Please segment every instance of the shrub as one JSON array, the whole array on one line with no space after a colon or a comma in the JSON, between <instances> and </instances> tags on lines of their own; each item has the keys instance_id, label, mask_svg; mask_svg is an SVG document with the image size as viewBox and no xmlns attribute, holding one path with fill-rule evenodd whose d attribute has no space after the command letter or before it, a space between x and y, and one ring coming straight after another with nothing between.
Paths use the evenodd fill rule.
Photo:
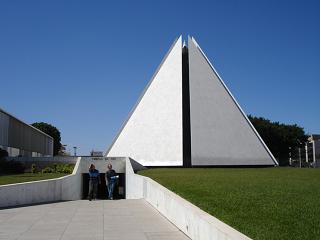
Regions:
<instances>
[{"instance_id":1,"label":"shrub","mask_svg":"<svg viewBox=\"0 0 320 240\"><path fill-rule=\"evenodd\" d=\"M36 164L32 164L31 167L31 173L33 173L33 174L37 172L37 169Z\"/></svg>"},{"instance_id":2,"label":"shrub","mask_svg":"<svg viewBox=\"0 0 320 240\"><path fill-rule=\"evenodd\" d=\"M73 171L73 165L66 164L63 170L64 173L69 173L70 175Z\"/></svg>"},{"instance_id":3,"label":"shrub","mask_svg":"<svg viewBox=\"0 0 320 240\"><path fill-rule=\"evenodd\" d=\"M75 167L71 164L56 164L56 163L51 166L48 166L43 169L42 168L42 173L62 173L71 174L73 171L73 167Z\"/></svg>"},{"instance_id":4,"label":"shrub","mask_svg":"<svg viewBox=\"0 0 320 240\"><path fill-rule=\"evenodd\" d=\"M8 158L8 152L5 150L1 148L0 149L0 160L5 159L7 156Z\"/></svg>"},{"instance_id":5,"label":"shrub","mask_svg":"<svg viewBox=\"0 0 320 240\"><path fill-rule=\"evenodd\" d=\"M42 169L42 173L53 173L54 171L54 169L50 167L44 167L46 168Z\"/></svg>"},{"instance_id":6,"label":"shrub","mask_svg":"<svg viewBox=\"0 0 320 240\"><path fill-rule=\"evenodd\" d=\"M56 168L56 172L58 173L62 173L63 167L64 164L58 164Z\"/></svg>"},{"instance_id":7,"label":"shrub","mask_svg":"<svg viewBox=\"0 0 320 240\"><path fill-rule=\"evenodd\" d=\"M71 164L58 164L56 167L56 172L59 173L66 173L71 174L73 171L73 165Z\"/></svg>"},{"instance_id":8,"label":"shrub","mask_svg":"<svg viewBox=\"0 0 320 240\"><path fill-rule=\"evenodd\" d=\"M9 174L24 173L25 169L25 165L23 163L16 161L13 160L9 161L2 159L0 162L0 172L5 174Z\"/></svg>"},{"instance_id":9,"label":"shrub","mask_svg":"<svg viewBox=\"0 0 320 240\"><path fill-rule=\"evenodd\" d=\"M57 166L59 166L55 163L54 162L53 167L54 172L57 172Z\"/></svg>"},{"instance_id":10,"label":"shrub","mask_svg":"<svg viewBox=\"0 0 320 240\"><path fill-rule=\"evenodd\" d=\"M64 164L62 168L62 173L67 173L71 174L73 170L73 166L69 164Z\"/></svg>"}]
</instances>

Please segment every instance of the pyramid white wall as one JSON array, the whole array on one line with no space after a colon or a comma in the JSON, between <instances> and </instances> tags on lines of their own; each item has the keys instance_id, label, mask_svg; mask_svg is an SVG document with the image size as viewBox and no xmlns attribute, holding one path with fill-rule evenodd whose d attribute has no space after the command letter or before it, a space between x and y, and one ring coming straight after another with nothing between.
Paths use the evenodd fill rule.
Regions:
<instances>
[{"instance_id":1,"label":"pyramid white wall","mask_svg":"<svg viewBox=\"0 0 320 240\"><path fill-rule=\"evenodd\" d=\"M273 157L239 105L200 48L194 39L189 37L188 41L189 61L189 77L190 99L190 118L191 140L191 153L192 165L275 165Z\"/></svg>"},{"instance_id":2,"label":"pyramid white wall","mask_svg":"<svg viewBox=\"0 0 320 240\"><path fill-rule=\"evenodd\" d=\"M251 166L258 165L263 166L268 165L272 166L277 164L272 154L252 125L239 105L193 38L188 38L188 49L182 50L182 39L180 36L174 43L160 65L117 136L105 154L109 157L130 157L146 166L205 166L209 165L220 166Z\"/></svg>"},{"instance_id":3,"label":"pyramid white wall","mask_svg":"<svg viewBox=\"0 0 320 240\"><path fill-rule=\"evenodd\" d=\"M183 161L182 150L182 40L180 36L172 46L140 98L120 132L106 154L109 157L124 156L128 156L136 160L143 165L148 166L181 166Z\"/></svg>"}]
</instances>

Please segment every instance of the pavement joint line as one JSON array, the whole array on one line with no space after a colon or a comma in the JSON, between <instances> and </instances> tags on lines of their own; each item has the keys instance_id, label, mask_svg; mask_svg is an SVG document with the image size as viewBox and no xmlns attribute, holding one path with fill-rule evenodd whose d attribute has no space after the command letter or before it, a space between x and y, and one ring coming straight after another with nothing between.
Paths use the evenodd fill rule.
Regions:
<instances>
[{"instance_id":1,"label":"pavement joint line","mask_svg":"<svg viewBox=\"0 0 320 240\"><path fill-rule=\"evenodd\" d=\"M76 214L79 209L79 207L77 207L78 203L74 204L76 205L75 210L71 218L70 219L70 220L61 234L60 238L58 239L61 240L62 239L68 227L72 221L72 220Z\"/></svg>"},{"instance_id":2,"label":"pavement joint line","mask_svg":"<svg viewBox=\"0 0 320 240\"><path fill-rule=\"evenodd\" d=\"M47 214L47 211L46 213L42 215L35 221L31 224L29 228L28 228L24 231L18 234L20 235L16 237L18 238L15 238L15 240L18 240L22 235L30 230L43 216ZM25 211L28 209L26 208L23 210Z\"/></svg>"},{"instance_id":3,"label":"pavement joint line","mask_svg":"<svg viewBox=\"0 0 320 240\"><path fill-rule=\"evenodd\" d=\"M146 201L145 201L149 206L150 207L154 209L155 211L156 209L157 214L161 216L168 221L168 222L174 226L176 225L169 220L171 219L168 219L165 215L161 214L161 212L150 203ZM172 231L174 232L179 231L183 233L180 229L176 227L176 231Z\"/></svg>"},{"instance_id":4,"label":"pavement joint line","mask_svg":"<svg viewBox=\"0 0 320 240\"><path fill-rule=\"evenodd\" d=\"M11 219L18 215L17 211L16 213L9 217L4 220L3 223L5 223ZM1 212L1 208L0 210Z\"/></svg>"}]
</instances>

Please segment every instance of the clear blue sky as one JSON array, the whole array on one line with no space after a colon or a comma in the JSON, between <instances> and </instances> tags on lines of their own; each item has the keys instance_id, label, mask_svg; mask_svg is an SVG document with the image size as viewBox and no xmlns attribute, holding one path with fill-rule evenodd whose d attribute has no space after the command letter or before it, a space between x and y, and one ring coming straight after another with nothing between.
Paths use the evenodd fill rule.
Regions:
<instances>
[{"instance_id":1,"label":"clear blue sky","mask_svg":"<svg viewBox=\"0 0 320 240\"><path fill-rule=\"evenodd\" d=\"M320 72L320 1L305 0L225 1L77 1L29 1L1 0L0 8L0 107L27 122L43 121L55 125L62 132L62 143L67 144L69 149L73 146L79 146L79 154L89 154L91 149L106 150L174 39L181 34L185 37L189 34L194 36L246 113L285 123L296 123L304 128L307 133L320 133L320 110L319 106Z\"/></svg>"}]
</instances>

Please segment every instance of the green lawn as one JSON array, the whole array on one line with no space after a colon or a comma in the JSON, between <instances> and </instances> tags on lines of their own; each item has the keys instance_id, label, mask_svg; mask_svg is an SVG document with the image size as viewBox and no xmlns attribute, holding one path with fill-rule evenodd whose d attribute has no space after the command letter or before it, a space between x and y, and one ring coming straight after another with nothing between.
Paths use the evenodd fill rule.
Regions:
<instances>
[{"instance_id":1,"label":"green lawn","mask_svg":"<svg viewBox=\"0 0 320 240\"><path fill-rule=\"evenodd\" d=\"M199 207L214 216L245 234L254 239L286 239L290 240L297 239L320 239L320 169L281 168L240 168L236 169L220 168L195 168L191 169L175 168L160 168L141 171L138 173L153 179Z\"/></svg>"},{"instance_id":2,"label":"green lawn","mask_svg":"<svg viewBox=\"0 0 320 240\"><path fill-rule=\"evenodd\" d=\"M36 174L28 173L23 173L25 174L6 175L0 175L0 185L16 183L33 181L49 179L61 177L69 174L61 173L34 173Z\"/></svg>"}]
</instances>

